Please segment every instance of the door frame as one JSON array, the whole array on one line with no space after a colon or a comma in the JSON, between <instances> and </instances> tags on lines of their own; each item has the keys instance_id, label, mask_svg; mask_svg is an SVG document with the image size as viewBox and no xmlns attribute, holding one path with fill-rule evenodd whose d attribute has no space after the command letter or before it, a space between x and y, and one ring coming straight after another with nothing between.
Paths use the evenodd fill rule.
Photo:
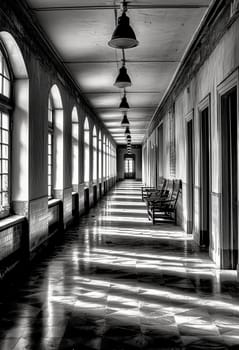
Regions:
<instances>
[{"instance_id":1,"label":"door frame","mask_svg":"<svg viewBox=\"0 0 239 350\"><path fill-rule=\"evenodd\" d=\"M209 195L208 202L208 221L209 225L208 229L209 241L209 249L211 248L212 238L212 205L211 201L212 183L212 167L211 144L211 94L209 93L200 101L198 105L199 137L199 149L200 157L199 155L200 165L198 170L199 172L200 193L199 214L199 225L200 245L203 235L205 234L204 225L205 218L203 215L203 205L202 201L203 197L203 191L202 184L203 186L202 163L202 122L201 117L204 110L208 108L208 136L209 134L208 144L209 160L208 158L209 165L208 163L209 169L209 176L208 197Z\"/></svg>"},{"instance_id":2,"label":"door frame","mask_svg":"<svg viewBox=\"0 0 239 350\"><path fill-rule=\"evenodd\" d=\"M238 68L234 71L217 86L217 98L218 116L217 123L218 121L219 141L219 170L220 174L219 181L218 185L221 196L220 205L220 252L220 267L225 269L226 268L230 268L230 265L228 253L228 246L230 246L229 237L230 239L232 234L228 235L222 233L227 229L226 222L230 219L228 218L225 219L223 215L225 215L224 210L224 204L225 206L224 197L224 191L225 179L223 162L222 151L222 128L221 124L222 114L222 96L230 92L233 88L237 88L237 132L239 136L239 70ZM239 142L237 142L237 197L239 200L239 178L238 180L239 172ZM237 269L239 272L239 266L237 263ZM239 215L239 204L238 206L238 217ZM239 224L238 226L238 237L239 235ZM236 248L239 250L239 247Z\"/></svg>"},{"instance_id":3,"label":"door frame","mask_svg":"<svg viewBox=\"0 0 239 350\"><path fill-rule=\"evenodd\" d=\"M195 175L195 139L194 118L194 109L192 109L185 117L185 146L186 152L185 156L186 160L186 187L187 209L187 223L186 221L187 229L187 234L193 234L195 230L195 217L194 213L195 213L194 207L195 207L194 201L194 197ZM193 157L192 172L193 170L192 178L193 182L192 191L192 204L191 202L192 208L192 217L190 217L189 212L189 204L190 206L189 197L190 193L189 192L188 169L189 170L188 148L188 139L187 130L188 124L191 120L192 122L192 130L193 134L192 140L193 138L192 149Z\"/></svg>"}]
</instances>

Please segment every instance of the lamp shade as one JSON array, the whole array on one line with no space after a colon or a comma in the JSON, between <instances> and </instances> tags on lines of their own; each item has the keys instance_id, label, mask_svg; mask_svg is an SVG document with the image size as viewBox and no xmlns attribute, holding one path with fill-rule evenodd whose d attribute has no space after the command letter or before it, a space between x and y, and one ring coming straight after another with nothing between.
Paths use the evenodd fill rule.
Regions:
<instances>
[{"instance_id":1,"label":"lamp shade","mask_svg":"<svg viewBox=\"0 0 239 350\"><path fill-rule=\"evenodd\" d=\"M114 86L115 86L119 88L123 88L130 87L132 85L131 80L128 74L127 73L127 69L123 65L120 69L119 73L114 84Z\"/></svg>"},{"instance_id":2,"label":"lamp shade","mask_svg":"<svg viewBox=\"0 0 239 350\"><path fill-rule=\"evenodd\" d=\"M125 135L130 135L130 130L128 126L127 126L125 130Z\"/></svg>"},{"instance_id":3,"label":"lamp shade","mask_svg":"<svg viewBox=\"0 0 239 350\"><path fill-rule=\"evenodd\" d=\"M124 112L125 112L130 108L128 103L127 100L126 96L124 95L119 106L119 109Z\"/></svg>"},{"instance_id":4,"label":"lamp shade","mask_svg":"<svg viewBox=\"0 0 239 350\"><path fill-rule=\"evenodd\" d=\"M132 136L128 135L126 137L128 141L131 141L131 137Z\"/></svg>"},{"instance_id":5,"label":"lamp shade","mask_svg":"<svg viewBox=\"0 0 239 350\"><path fill-rule=\"evenodd\" d=\"M129 124L130 124L126 114L125 113L121 122L121 126L129 126Z\"/></svg>"},{"instance_id":6,"label":"lamp shade","mask_svg":"<svg viewBox=\"0 0 239 350\"><path fill-rule=\"evenodd\" d=\"M127 17L125 12L123 12L121 16L118 19L118 24L115 29L112 36L111 40L108 43L108 45L114 48L119 49L126 49L136 47L139 43L136 38L135 34L132 28L129 23L129 17Z\"/></svg>"}]
</instances>

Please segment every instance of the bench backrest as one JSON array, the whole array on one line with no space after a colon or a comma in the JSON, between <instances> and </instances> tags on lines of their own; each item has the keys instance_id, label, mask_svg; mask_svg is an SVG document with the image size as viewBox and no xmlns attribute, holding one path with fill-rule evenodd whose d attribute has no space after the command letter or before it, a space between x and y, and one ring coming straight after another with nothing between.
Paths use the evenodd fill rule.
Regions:
<instances>
[{"instance_id":1,"label":"bench backrest","mask_svg":"<svg viewBox=\"0 0 239 350\"><path fill-rule=\"evenodd\" d=\"M171 202L172 200L171 207L174 208L175 208L177 203L178 198L181 188L181 180L173 180L173 189L171 195Z\"/></svg>"}]
</instances>

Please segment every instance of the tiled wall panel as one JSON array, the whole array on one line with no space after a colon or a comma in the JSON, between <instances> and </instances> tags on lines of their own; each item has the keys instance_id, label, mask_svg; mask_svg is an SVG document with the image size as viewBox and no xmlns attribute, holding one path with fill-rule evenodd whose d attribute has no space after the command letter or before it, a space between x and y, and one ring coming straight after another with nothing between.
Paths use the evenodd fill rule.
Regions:
<instances>
[{"instance_id":1,"label":"tiled wall panel","mask_svg":"<svg viewBox=\"0 0 239 350\"><path fill-rule=\"evenodd\" d=\"M24 224L20 223L16 225L15 225L4 230L0 232L0 261L7 257L21 248L23 233L23 225Z\"/></svg>"},{"instance_id":2,"label":"tiled wall panel","mask_svg":"<svg viewBox=\"0 0 239 350\"><path fill-rule=\"evenodd\" d=\"M34 250L37 247L43 242L47 239L48 233L48 197L44 197L39 199L31 201L30 204L30 217L29 221L30 243L30 251Z\"/></svg>"}]
</instances>

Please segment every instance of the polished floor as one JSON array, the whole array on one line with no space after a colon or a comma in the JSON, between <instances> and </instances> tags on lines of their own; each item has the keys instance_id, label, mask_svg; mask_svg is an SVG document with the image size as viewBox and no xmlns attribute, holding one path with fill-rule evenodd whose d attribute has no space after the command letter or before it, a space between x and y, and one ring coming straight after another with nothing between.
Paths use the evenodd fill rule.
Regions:
<instances>
[{"instance_id":1,"label":"polished floor","mask_svg":"<svg viewBox=\"0 0 239 350\"><path fill-rule=\"evenodd\" d=\"M87 350L180 349L239 349L239 284L236 280L236 272L230 271L219 272L208 258L206 252L200 252L194 244L190 237L185 235L180 228L170 224L153 226L147 219L144 204L141 200L138 182L126 181L120 183L101 203L86 216L81 219L79 225L65 234L64 242L59 244L25 276L17 280L1 291L0 304L0 350L46 349L51 350Z\"/></svg>"}]
</instances>

